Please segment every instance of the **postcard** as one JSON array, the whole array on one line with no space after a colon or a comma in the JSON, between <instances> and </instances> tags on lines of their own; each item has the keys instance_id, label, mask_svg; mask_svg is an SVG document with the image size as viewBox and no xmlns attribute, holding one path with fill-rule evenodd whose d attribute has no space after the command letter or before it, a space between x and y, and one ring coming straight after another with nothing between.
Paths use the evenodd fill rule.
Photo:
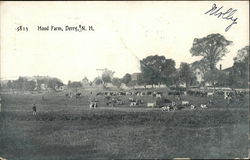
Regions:
<instances>
[{"instance_id":1,"label":"postcard","mask_svg":"<svg viewBox=\"0 0 250 160\"><path fill-rule=\"evenodd\" d=\"M0 156L0 160L68 160L91 159L222 159L249 158L249 17L249 1L109 1L91 1L21 2L0 2Z\"/></svg>"}]
</instances>

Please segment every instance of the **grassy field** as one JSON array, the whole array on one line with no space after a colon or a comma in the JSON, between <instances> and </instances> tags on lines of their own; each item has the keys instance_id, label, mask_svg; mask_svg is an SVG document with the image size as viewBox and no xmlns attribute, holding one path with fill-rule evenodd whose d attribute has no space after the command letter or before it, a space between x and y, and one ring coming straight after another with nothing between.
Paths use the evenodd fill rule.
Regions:
<instances>
[{"instance_id":1,"label":"grassy field","mask_svg":"<svg viewBox=\"0 0 250 160\"><path fill-rule=\"evenodd\" d=\"M238 104L225 105L225 101L220 97L216 97L216 104L204 110L191 110L187 108L182 110L167 112L163 112L157 108L148 108L144 105L134 108L128 107L128 103L124 106L110 107L106 107L103 97L98 97L100 106L96 109L89 109L88 94L79 99L74 98L70 99L65 98L64 93L46 93L42 101L42 94L26 95L15 95L5 94L1 95L3 102L2 112L0 114L0 156L12 160L74 160L78 159L121 158L125 159L134 158L139 159L152 158L156 158L160 159L165 158L186 157L193 158L225 158L248 157L248 98ZM207 98L185 96L183 99L191 101L198 104L207 102ZM37 103L38 116L33 116L31 112L32 103ZM150 97L140 97L142 99L151 101Z\"/></svg>"}]
</instances>

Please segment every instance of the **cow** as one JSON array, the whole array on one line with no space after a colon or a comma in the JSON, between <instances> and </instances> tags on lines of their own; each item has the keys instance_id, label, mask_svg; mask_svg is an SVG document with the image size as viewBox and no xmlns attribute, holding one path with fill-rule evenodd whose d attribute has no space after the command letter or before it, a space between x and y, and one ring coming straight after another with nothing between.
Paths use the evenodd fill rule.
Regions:
<instances>
[{"instance_id":1,"label":"cow","mask_svg":"<svg viewBox=\"0 0 250 160\"><path fill-rule=\"evenodd\" d=\"M90 108L97 108L98 106L96 101L92 101L91 103L90 101Z\"/></svg>"},{"instance_id":2,"label":"cow","mask_svg":"<svg viewBox=\"0 0 250 160\"><path fill-rule=\"evenodd\" d=\"M72 98L72 93L70 92L71 93L67 93L64 95L68 98Z\"/></svg>"},{"instance_id":3,"label":"cow","mask_svg":"<svg viewBox=\"0 0 250 160\"><path fill-rule=\"evenodd\" d=\"M205 104L201 104L200 106L202 109L207 108L207 105Z\"/></svg>"},{"instance_id":4,"label":"cow","mask_svg":"<svg viewBox=\"0 0 250 160\"><path fill-rule=\"evenodd\" d=\"M155 90L152 94L153 97L156 97L157 92L156 94Z\"/></svg>"},{"instance_id":5,"label":"cow","mask_svg":"<svg viewBox=\"0 0 250 160\"><path fill-rule=\"evenodd\" d=\"M179 95L175 96L174 96L176 100L181 100L181 96Z\"/></svg>"},{"instance_id":6,"label":"cow","mask_svg":"<svg viewBox=\"0 0 250 160\"><path fill-rule=\"evenodd\" d=\"M93 102L90 102L90 106L88 107L93 108Z\"/></svg>"},{"instance_id":7,"label":"cow","mask_svg":"<svg viewBox=\"0 0 250 160\"><path fill-rule=\"evenodd\" d=\"M157 92L156 97L157 98L161 98L161 94L158 94Z\"/></svg>"},{"instance_id":8,"label":"cow","mask_svg":"<svg viewBox=\"0 0 250 160\"><path fill-rule=\"evenodd\" d=\"M111 96L105 96L105 99L110 100L111 98Z\"/></svg>"},{"instance_id":9,"label":"cow","mask_svg":"<svg viewBox=\"0 0 250 160\"><path fill-rule=\"evenodd\" d=\"M176 103L173 101L171 104L171 106L176 106Z\"/></svg>"},{"instance_id":10,"label":"cow","mask_svg":"<svg viewBox=\"0 0 250 160\"><path fill-rule=\"evenodd\" d=\"M152 108L156 106L156 105L155 101L154 103L147 103L147 107L152 107Z\"/></svg>"},{"instance_id":11,"label":"cow","mask_svg":"<svg viewBox=\"0 0 250 160\"><path fill-rule=\"evenodd\" d=\"M129 102L131 102L136 101L132 98L129 98Z\"/></svg>"},{"instance_id":12,"label":"cow","mask_svg":"<svg viewBox=\"0 0 250 160\"><path fill-rule=\"evenodd\" d=\"M117 104L119 105L123 105L125 103L121 100L117 100Z\"/></svg>"},{"instance_id":13,"label":"cow","mask_svg":"<svg viewBox=\"0 0 250 160\"><path fill-rule=\"evenodd\" d=\"M230 92L224 92L224 98L225 100L232 96L232 93Z\"/></svg>"},{"instance_id":14,"label":"cow","mask_svg":"<svg viewBox=\"0 0 250 160\"><path fill-rule=\"evenodd\" d=\"M191 107L191 110L195 109L197 107L194 105L189 106Z\"/></svg>"},{"instance_id":15,"label":"cow","mask_svg":"<svg viewBox=\"0 0 250 160\"><path fill-rule=\"evenodd\" d=\"M139 104L143 104L143 100L139 99L134 100Z\"/></svg>"},{"instance_id":16,"label":"cow","mask_svg":"<svg viewBox=\"0 0 250 160\"><path fill-rule=\"evenodd\" d=\"M162 111L165 111L169 112L170 110L170 106L164 106L160 109L162 109Z\"/></svg>"},{"instance_id":17,"label":"cow","mask_svg":"<svg viewBox=\"0 0 250 160\"><path fill-rule=\"evenodd\" d=\"M228 96L227 99L227 103L228 105L231 104L231 103L233 100L231 96Z\"/></svg>"},{"instance_id":18,"label":"cow","mask_svg":"<svg viewBox=\"0 0 250 160\"><path fill-rule=\"evenodd\" d=\"M131 102L130 105L130 107L135 106L139 105L138 104L137 102Z\"/></svg>"},{"instance_id":19,"label":"cow","mask_svg":"<svg viewBox=\"0 0 250 160\"><path fill-rule=\"evenodd\" d=\"M208 103L210 105L214 105L215 104L214 100L210 99Z\"/></svg>"},{"instance_id":20,"label":"cow","mask_svg":"<svg viewBox=\"0 0 250 160\"><path fill-rule=\"evenodd\" d=\"M141 96L141 92L136 92L136 96Z\"/></svg>"},{"instance_id":21,"label":"cow","mask_svg":"<svg viewBox=\"0 0 250 160\"><path fill-rule=\"evenodd\" d=\"M95 95L98 96L99 95L103 95L103 93L101 92L99 92Z\"/></svg>"},{"instance_id":22,"label":"cow","mask_svg":"<svg viewBox=\"0 0 250 160\"><path fill-rule=\"evenodd\" d=\"M190 104L190 102L188 101L182 101L181 105L182 103L182 105L186 105L186 106Z\"/></svg>"},{"instance_id":23,"label":"cow","mask_svg":"<svg viewBox=\"0 0 250 160\"><path fill-rule=\"evenodd\" d=\"M76 92L76 98L80 98L82 94L83 93L78 92L77 94Z\"/></svg>"},{"instance_id":24,"label":"cow","mask_svg":"<svg viewBox=\"0 0 250 160\"><path fill-rule=\"evenodd\" d=\"M117 98L113 98L110 100L114 103L117 103L118 99Z\"/></svg>"},{"instance_id":25,"label":"cow","mask_svg":"<svg viewBox=\"0 0 250 160\"><path fill-rule=\"evenodd\" d=\"M119 92L119 95L126 95L126 93L124 92Z\"/></svg>"},{"instance_id":26,"label":"cow","mask_svg":"<svg viewBox=\"0 0 250 160\"><path fill-rule=\"evenodd\" d=\"M109 106L112 102L113 101L110 101L106 102L106 105Z\"/></svg>"},{"instance_id":27,"label":"cow","mask_svg":"<svg viewBox=\"0 0 250 160\"><path fill-rule=\"evenodd\" d=\"M153 93L151 92L150 91L145 94L147 95L151 95Z\"/></svg>"},{"instance_id":28,"label":"cow","mask_svg":"<svg viewBox=\"0 0 250 160\"><path fill-rule=\"evenodd\" d=\"M126 92L126 95L132 95L132 92Z\"/></svg>"},{"instance_id":29,"label":"cow","mask_svg":"<svg viewBox=\"0 0 250 160\"><path fill-rule=\"evenodd\" d=\"M37 111L36 104L33 104L32 108L33 112L33 115L37 115Z\"/></svg>"},{"instance_id":30,"label":"cow","mask_svg":"<svg viewBox=\"0 0 250 160\"><path fill-rule=\"evenodd\" d=\"M207 97L211 97L215 94L213 92L207 92Z\"/></svg>"}]
</instances>

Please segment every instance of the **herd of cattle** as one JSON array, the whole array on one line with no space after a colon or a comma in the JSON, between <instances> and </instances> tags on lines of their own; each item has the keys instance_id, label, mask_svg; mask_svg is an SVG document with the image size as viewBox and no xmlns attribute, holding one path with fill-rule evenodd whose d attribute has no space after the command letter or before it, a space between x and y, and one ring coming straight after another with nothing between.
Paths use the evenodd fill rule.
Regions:
<instances>
[{"instance_id":1,"label":"herd of cattle","mask_svg":"<svg viewBox=\"0 0 250 160\"><path fill-rule=\"evenodd\" d=\"M201 109L208 108L209 105L213 105L215 102L212 97L219 96L224 96L224 98L227 102L228 105L235 101L243 101L246 94L250 93L246 91L240 91L232 90L228 91L218 90L201 90L195 89L193 90L183 91L171 90L165 93L161 92L151 91L132 91L134 92L129 91L123 92L125 91L105 91L94 94L90 92L91 97L93 97L89 99L90 104L90 108L98 108L98 97L104 97L106 105L114 107L118 105L128 105L131 107L142 105L149 107L156 108L154 107L160 108L164 111L178 110L180 109L189 107L191 110L200 108ZM208 97L208 102L203 104L193 104L188 101L182 99L187 95L198 97ZM74 94L70 92L65 94L66 97L71 98L73 97L78 98L82 98L82 93L78 92ZM142 99L143 96L149 96L154 97L154 102L147 102ZM173 99L175 100L170 100L170 98Z\"/></svg>"}]
</instances>

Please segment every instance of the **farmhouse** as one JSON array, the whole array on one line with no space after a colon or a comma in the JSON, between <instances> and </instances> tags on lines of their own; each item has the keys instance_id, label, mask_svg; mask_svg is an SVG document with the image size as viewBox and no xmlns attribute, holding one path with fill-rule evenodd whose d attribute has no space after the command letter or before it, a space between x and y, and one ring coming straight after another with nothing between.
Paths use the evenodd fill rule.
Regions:
<instances>
[{"instance_id":1,"label":"farmhouse","mask_svg":"<svg viewBox=\"0 0 250 160\"><path fill-rule=\"evenodd\" d=\"M200 84L203 82L204 82L204 78L205 70L201 64L200 63L202 62L199 61L197 61L191 64L191 68L196 77L197 82Z\"/></svg>"}]
</instances>

